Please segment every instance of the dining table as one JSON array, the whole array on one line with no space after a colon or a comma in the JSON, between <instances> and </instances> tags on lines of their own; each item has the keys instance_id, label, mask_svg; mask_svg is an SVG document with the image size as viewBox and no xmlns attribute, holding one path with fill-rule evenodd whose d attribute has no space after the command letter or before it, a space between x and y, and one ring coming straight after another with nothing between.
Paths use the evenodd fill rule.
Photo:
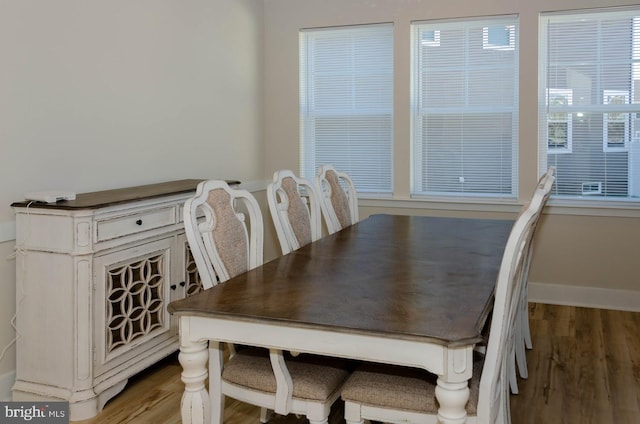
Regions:
<instances>
[{"instance_id":1,"label":"dining table","mask_svg":"<svg viewBox=\"0 0 640 424\"><path fill-rule=\"evenodd\" d=\"M439 404L438 418L441 423L465 423L469 394L468 381L472 376L474 347L486 341L482 331L493 307L493 294L506 243L513 224L512 220L376 214L199 293L168 304L169 312L179 317L180 361L183 368L182 380L186 384L181 406L183 422L208 423L212 414L222 414L221 405L211 405L205 385L208 361L222 361L222 357L209 359L208 342L225 342L419 368L437 375L436 397Z\"/></svg>"}]
</instances>

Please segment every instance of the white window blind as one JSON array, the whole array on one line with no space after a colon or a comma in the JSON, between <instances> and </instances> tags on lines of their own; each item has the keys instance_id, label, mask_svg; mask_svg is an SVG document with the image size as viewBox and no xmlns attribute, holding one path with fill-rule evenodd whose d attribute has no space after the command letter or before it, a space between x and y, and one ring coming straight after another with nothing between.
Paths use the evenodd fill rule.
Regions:
<instances>
[{"instance_id":1,"label":"white window blind","mask_svg":"<svg viewBox=\"0 0 640 424\"><path fill-rule=\"evenodd\" d=\"M393 31L392 24L380 24L346 27L302 30L300 34L300 86L301 174L307 178L313 178L318 166L332 163L338 170L348 173L353 180L358 193L388 194L392 192Z\"/></svg>"},{"instance_id":2,"label":"white window blind","mask_svg":"<svg viewBox=\"0 0 640 424\"><path fill-rule=\"evenodd\" d=\"M540 174L552 165L556 167L556 179L552 195L557 198L614 201L640 201L640 86L636 86L640 78L640 7L542 14L540 18L540 62L539 126ZM560 101L561 95L570 100Z\"/></svg>"},{"instance_id":3,"label":"white window blind","mask_svg":"<svg viewBox=\"0 0 640 424\"><path fill-rule=\"evenodd\" d=\"M412 195L511 198L517 196L518 142L518 22L515 16L463 20L418 22L412 25L412 149L413 156Z\"/></svg>"}]
</instances>

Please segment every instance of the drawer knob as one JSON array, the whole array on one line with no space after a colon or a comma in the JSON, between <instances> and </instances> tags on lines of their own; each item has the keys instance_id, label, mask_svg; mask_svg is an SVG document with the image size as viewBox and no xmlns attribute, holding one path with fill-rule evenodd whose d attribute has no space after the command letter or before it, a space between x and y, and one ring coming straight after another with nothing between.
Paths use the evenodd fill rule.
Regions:
<instances>
[{"instance_id":1,"label":"drawer knob","mask_svg":"<svg viewBox=\"0 0 640 424\"><path fill-rule=\"evenodd\" d=\"M142 220L140 219L138 219L135 223L140 226L141 224L142 226Z\"/></svg>"},{"instance_id":2,"label":"drawer knob","mask_svg":"<svg viewBox=\"0 0 640 424\"><path fill-rule=\"evenodd\" d=\"M187 282L183 281L179 283L181 287L183 287L187 284L185 283Z\"/></svg>"},{"instance_id":3,"label":"drawer knob","mask_svg":"<svg viewBox=\"0 0 640 424\"><path fill-rule=\"evenodd\" d=\"M171 290L175 290L177 289L177 285L175 284L173 284L170 286Z\"/></svg>"}]
</instances>

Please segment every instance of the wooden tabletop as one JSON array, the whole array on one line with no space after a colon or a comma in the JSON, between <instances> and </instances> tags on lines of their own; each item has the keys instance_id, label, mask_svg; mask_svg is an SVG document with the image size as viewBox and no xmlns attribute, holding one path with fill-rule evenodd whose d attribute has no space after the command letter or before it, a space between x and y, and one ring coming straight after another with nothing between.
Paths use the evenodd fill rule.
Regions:
<instances>
[{"instance_id":1,"label":"wooden tabletop","mask_svg":"<svg viewBox=\"0 0 640 424\"><path fill-rule=\"evenodd\" d=\"M467 344L479 341L481 329L490 309L495 282L512 221L387 215L373 215L367 219L194 296L173 302L168 306L171 313L205 316L241 320L278 322L284 325L328 329L332 331L425 340L447 345Z\"/></svg>"}]
</instances>

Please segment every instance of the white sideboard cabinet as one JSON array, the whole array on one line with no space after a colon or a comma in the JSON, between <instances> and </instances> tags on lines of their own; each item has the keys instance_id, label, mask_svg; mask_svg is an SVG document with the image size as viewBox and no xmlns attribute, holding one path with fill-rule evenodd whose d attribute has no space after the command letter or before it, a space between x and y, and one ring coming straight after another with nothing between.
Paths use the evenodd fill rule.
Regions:
<instances>
[{"instance_id":1,"label":"white sideboard cabinet","mask_svg":"<svg viewBox=\"0 0 640 424\"><path fill-rule=\"evenodd\" d=\"M194 193L199 180L182 180L164 183L77 195L75 200L54 203L20 202L12 204L16 215L17 234L16 241L16 289L17 363L13 399L25 401L69 400L71 421L87 419L97 415L107 401L123 389L130 377L176 351L179 347L177 325L167 312L167 303L201 290L198 274L189 250L182 221L182 208L185 200Z\"/></svg>"}]
</instances>

